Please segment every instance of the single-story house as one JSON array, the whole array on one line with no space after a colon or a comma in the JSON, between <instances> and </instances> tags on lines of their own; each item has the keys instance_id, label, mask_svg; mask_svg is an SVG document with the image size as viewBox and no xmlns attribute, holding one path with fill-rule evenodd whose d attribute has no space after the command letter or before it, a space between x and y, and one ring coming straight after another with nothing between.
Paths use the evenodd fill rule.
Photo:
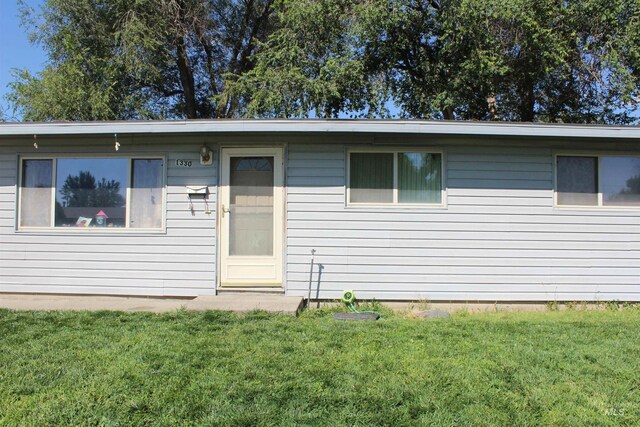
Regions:
<instances>
[{"instance_id":1,"label":"single-story house","mask_svg":"<svg viewBox=\"0 0 640 427\"><path fill-rule=\"evenodd\" d=\"M190 296L247 291L306 296L311 285L313 298L339 298L343 290L353 290L359 298L389 300L470 301L640 301L640 127L399 120L190 120L184 121L37 123L0 123L0 292L160 296Z\"/></svg>"}]
</instances>

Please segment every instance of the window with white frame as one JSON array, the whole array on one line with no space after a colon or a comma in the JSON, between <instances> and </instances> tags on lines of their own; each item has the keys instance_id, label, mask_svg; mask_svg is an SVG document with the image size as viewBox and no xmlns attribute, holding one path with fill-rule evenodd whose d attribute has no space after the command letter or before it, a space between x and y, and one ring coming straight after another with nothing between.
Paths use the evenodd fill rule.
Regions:
<instances>
[{"instance_id":1,"label":"window with white frame","mask_svg":"<svg viewBox=\"0 0 640 427\"><path fill-rule=\"evenodd\" d=\"M443 200L442 153L417 150L379 151L362 151L354 150L349 152L348 159L348 205L425 205L442 206Z\"/></svg>"},{"instance_id":2,"label":"window with white frame","mask_svg":"<svg viewBox=\"0 0 640 427\"><path fill-rule=\"evenodd\" d=\"M21 158L21 172L19 214L19 228L89 228L112 229L162 229L164 194L164 160L159 158L88 157L61 157L57 158Z\"/></svg>"},{"instance_id":3,"label":"window with white frame","mask_svg":"<svg viewBox=\"0 0 640 427\"><path fill-rule=\"evenodd\" d=\"M592 207L640 207L640 156L578 155L557 155L556 160L556 205L561 206Z\"/></svg>"}]
</instances>

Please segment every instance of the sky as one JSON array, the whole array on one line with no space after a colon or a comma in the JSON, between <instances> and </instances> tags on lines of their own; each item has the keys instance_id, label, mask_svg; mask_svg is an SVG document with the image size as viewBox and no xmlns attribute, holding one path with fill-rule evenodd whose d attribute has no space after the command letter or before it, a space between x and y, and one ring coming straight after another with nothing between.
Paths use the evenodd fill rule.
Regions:
<instances>
[{"instance_id":1,"label":"sky","mask_svg":"<svg viewBox=\"0 0 640 427\"><path fill-rule=\"evenodd\" d=\"M46 60L46 55L40 47L30 44L25 29L20 26L20 21L17 0L0 0L0 110L5 118L9 120L16 120L7 102L4 98L9 91L8 85L13 79L10 73L11 69L18 69L25 68L34 73L43 70ZM31 7L37 7L42 0L25 0Z\"/></svg>"}]
</instances>

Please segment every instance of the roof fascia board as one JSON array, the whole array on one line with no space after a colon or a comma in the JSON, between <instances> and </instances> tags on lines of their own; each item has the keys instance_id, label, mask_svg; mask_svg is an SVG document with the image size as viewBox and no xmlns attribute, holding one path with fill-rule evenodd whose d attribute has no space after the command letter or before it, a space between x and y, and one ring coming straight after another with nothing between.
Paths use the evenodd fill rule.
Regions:
<instances>
[{"instance_id":1,"label":"roof fascia board","mask_svg":"<svg viewBox=\"0 0 640 427\"><path fill-rule=\"evenodd\" d=\"M461 122L451 121L386 120L185 120L181 121L129 121L107 122L63 122L41 123L0 123L0 137L34 135L89 135L199 133L339 133L456 135L545 137L640 139L640 126L572 125L517 123Z\"/></svg>"}]
</instances>

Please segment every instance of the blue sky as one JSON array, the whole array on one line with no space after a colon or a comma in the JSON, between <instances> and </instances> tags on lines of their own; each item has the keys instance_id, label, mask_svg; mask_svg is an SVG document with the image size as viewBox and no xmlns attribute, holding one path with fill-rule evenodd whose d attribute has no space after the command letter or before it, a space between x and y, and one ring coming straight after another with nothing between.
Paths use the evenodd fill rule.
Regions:
<instances>
[{"instance_id":1,"label":"blue sky","mask_svg":"<svg viewBox=\"0 0 640 427\"><path fill-rule=\"evenodd\" d=\"M4 97L9 91L7 84L13 80L9 71L15 68L25 68L33 72L43 70L46 59L46 55L40 47L30 44L25 29L20 26L20 21L17 0L0 0L0 109L6 119L15 120ZM42 2L39 0L27 0L27 4L36 7Z\"/></svg>"}]
</instances>

